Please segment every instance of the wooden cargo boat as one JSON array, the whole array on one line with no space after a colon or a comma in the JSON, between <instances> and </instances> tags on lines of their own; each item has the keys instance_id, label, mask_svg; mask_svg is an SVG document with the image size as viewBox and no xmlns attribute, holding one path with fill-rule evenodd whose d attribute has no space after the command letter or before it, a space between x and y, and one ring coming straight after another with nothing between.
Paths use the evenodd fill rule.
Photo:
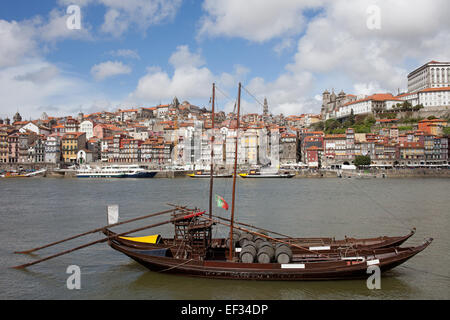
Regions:
<instances>
[{"instance_id":1,"label":"wooden cargo boat","mask_svg":"<svg viewBox=\"0 0 450 320\"><path fill-rule=\"evenodd\" d=\"M245 263L237 261L227 261L225 251L221 259L217 255L212 259L181 258L174 256L177 248L168 248L148 250L135 249L124 245L114 240L110 241L109 245L114 249L124 254L152 271L199 277L221 279L260 280L333 280L367 278L367 268L372 265L377 265L382 272L389 270L403 263L423 250L431 243L432 239L428 239L421 245L416 247L400 248L399 247L369 250L349 250L346 254L342 251L333 256L320 258L316 255L294 255L292 263Z\"/></svg>"},{"instance_id":2,"label":"wooden cargo boat","mask_svg":"<svg viewBox=\"0 0 450 320\"><path fill-rule=\"evenodd\" d=\"M416 230L414 227L409 234L402 236L383 236L372 238L347 238L337 240L333 238L275 238L288 243L292 243L313 250L325 252L332 250L346 249L351 248L369 248L373 249L394 247L402 245L406 241L415 234ZM155 235L140 237L117 237L116 233L106 228L102 231L106 236L111 237L118 243L125 246L136 249L147 250L166 248L176 246L176 241L172 238L163 238L159 235ZM211 243L211 247L218 248L227 247L227 239L223 238L214 238Z\"/></svg>"},{"instance_id":3,"label":"wooden cargo boat","mask_svg":"<svg viewBox=\"0 0 450 320\"><path fill-rule=\"evenodd\" d=\"M433 240L428 238L421 246L403 248L396 246L407 240L415 231L404 237L339 240L328 238L303 239L299 238L274 238L260 232L240 227L234 222L238 143L236 137L231 217L229 225L212 217L212 196L214 172L213 163L213 149L211 155L209 217L204 217L205 211L178 206L171 219L175 229L173 240L163 239L157 236L151 244L139 238L122 238L107 228L103 230L108 237L110 247L124 254L152 271L207 278L228 279L273 280L324 280L351 279L367 277L368 266L378 266L383 271L389 270L403 263L426 248ZM217 223L230 227L229 239L212 239L213 228ZM237 129L239 129L241 84L239 84L239 95L237 107ZM213 86L213 106L212 113L214 116L214 85ZM236 230L243 231L238 240ZM212 127L214 130L214 117L212 116Z\"/></svg>"}]
</instances>

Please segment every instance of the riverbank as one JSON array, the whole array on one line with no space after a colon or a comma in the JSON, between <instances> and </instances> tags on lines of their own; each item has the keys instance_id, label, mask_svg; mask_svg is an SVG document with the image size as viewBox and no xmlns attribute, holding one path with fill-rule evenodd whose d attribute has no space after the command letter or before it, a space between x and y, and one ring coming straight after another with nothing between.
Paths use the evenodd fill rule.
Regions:
<instances>
[{"instance_id":1,"label":"riverbank","mask_svg":"<svg viewBox=\"0 0 450 320\"><path fill-rule=\"evenodd\" d=\"M305 179L309 178L313 179L330 178L450 178L450 169L434 168L396 168L392 169L348 170L340 171L332 170L306 170L296 171L294 179ZM54 165L49 165L23 164L23 165L12 167L9 165L0 165L0 171L21 170L26 172L35 171L46 168L47 170L41 177L56 178L76 178L76 171L72 169L59 169ZM171 170L157 170L157 174L154 178L164 179L187 178L193 171Z\"/></svg>"}]
</instances>

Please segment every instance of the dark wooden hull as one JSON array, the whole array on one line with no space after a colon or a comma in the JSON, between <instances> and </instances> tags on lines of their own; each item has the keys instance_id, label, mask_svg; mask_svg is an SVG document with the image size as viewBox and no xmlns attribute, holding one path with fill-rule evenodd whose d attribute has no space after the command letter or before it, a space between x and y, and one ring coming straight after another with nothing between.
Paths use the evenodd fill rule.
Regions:
<instances>
[{"instance_id":1,"label":"dark wooden hull","mask_svg":"<svg viewBox=\"0 0 450 320\"><path fill-rule=\"evenodd\" d=\"M363 239L353 238L348 238L341 240L336 240L333 238L300 238L288 239L278 238L281 240L307 247L311 250L317 247L329 247L329 249L319 251L324 253L335 250L351 248L369 248L373 249L393 247L399 246L415 234L415 229L412 229L408 235L392 237L385 236L374 238L367 238ZM164 239L158 244L152 244L137 242L125 239L117 238L117 242L126 246L137 249L148 250L169 247L174 245L173 239ZM226 239L213 239L213 247L226 247ZM115 233L105 228L104 233L107 236L114 236Z\"/></svg>"},{"instance_id":2,"label":"dark wooden hull","mask_svg":"<svg viewBox=\"0 0 450 320\"><path fill-rule=\"evenodd\" d=\"M310 258L304 258L289 264L267 263L268 264L231 262L224 260L211 260L179 259L172 257L170 249L165 249L165 255L162 250L140 250L126 246L114 240L110 241L109 245L114 249L128 256L151 271L206 278L217 279L262 280L287 280L291 281L302 280L334 280L368 278L367 269L369 265L378 265L382 272L389 270L403 263L423 250L431 243L433 239L429 239L421 245L416 247L402 248L398 247L390 248L352 251L347 255L322 261L318 260L314 261Z\"/></svg>"}]
</instances>

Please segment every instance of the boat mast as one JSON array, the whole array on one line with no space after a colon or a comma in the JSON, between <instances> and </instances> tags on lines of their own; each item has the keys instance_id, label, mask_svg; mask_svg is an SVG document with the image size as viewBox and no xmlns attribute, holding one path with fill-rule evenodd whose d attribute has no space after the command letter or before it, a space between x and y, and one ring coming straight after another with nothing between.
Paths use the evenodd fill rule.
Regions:
<instances>
[{"instance_id":1,"label":"boat mast","mask_svg":"<svg viewBox=\"0 0 450 320\"><path fill-rule=\"evenodd\" d=\"M215 130L215 83L213 83L212 102L212 127L211 148L211 154L210 175L210 184L209 205L209 216L211 220L212 218L212 211L213 205L212 207L213 195L213 187L214 165L214 152Z\"/></svg>"},{"instance_id":2,"label":"boat mast","mask_svg":"<svg viewBox=\"0 0 450 320\"><path fill-rule=\"evenodd\" d=\"M230 235L229 237L230 241L229 256L229 260L232 261L233 259L233 230L234 224L235 202L236 181L237 173L237 169L238 147L238 143L240 123L240 109L241 87L241 83L239 83L238 97L237 116L236 138L235 145L235 158L234 167L233 180L232 203L231 217L230 228Z\"/></svg>"}]
</instances>

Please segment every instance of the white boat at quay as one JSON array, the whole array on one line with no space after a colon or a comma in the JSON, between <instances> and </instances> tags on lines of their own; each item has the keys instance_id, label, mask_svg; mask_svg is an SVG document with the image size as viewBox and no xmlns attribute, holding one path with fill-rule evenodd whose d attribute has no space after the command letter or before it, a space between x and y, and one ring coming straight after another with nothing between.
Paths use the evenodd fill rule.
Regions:
<instances>
[{"instance_id":1,"label":"white boat at quay","mask_svg":"<svg viewBox=\"0 0 450 320\"><path fill-rule=\"evenodd\" d=\"M152 178L156 175L156 171L150 171L138 165L111 165L107 166L93 168L89 166L85 166L77 170L76 177L79 178Z\"/></svg>"}]
</instances>

